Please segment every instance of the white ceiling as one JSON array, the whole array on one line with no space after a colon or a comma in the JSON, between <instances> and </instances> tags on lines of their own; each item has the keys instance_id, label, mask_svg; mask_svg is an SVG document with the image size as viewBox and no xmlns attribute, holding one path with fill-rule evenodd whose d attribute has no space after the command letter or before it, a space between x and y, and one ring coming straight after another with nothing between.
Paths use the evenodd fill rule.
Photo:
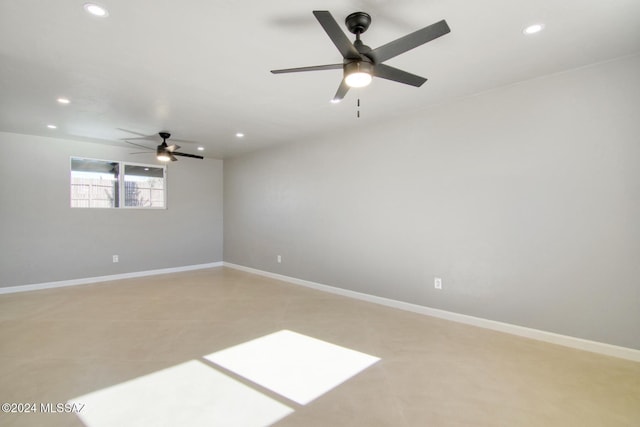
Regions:
<instances>
[{"instance_id":1,"label":"white ceiling","mask_svg":"<svg viewBox=\"0 0 640 427\"><path fill-rule=\"evenodd\" d=\"M193 141L205 147L204 156L222 158L278 143L303 140L332 130L354 128L406 114L415 114L437 105L523 80L640 52L640 0L354 0L344 1L242 0L99 0L111 14L106 18L96 18L83 11L84 0L0 0L0 131L121 144L123 138L154 134L167 129L177 138ZM269 70L341 62L341 56L312 14L312 10L329 10L341 25L349 12L367 11L374 20L362 39L373 48L445 18L451 33L388 61L389 65L429 78L420 89L376 78L368 88L352 90L341 104L329 104L342 77L340 70L274 75ZM533 36L524 36L523 27L536 22L545 23L545 31ZM72 101L68 106L59 105L55 100L63 95ZM361 98L361 119L356 118L356 99ZM195 151L195 145L183 144L183 151ZM247 134L242 140L235 137L236 131ZM57 124L53 131L46 124Z\"/></svg>"}]
</instances>

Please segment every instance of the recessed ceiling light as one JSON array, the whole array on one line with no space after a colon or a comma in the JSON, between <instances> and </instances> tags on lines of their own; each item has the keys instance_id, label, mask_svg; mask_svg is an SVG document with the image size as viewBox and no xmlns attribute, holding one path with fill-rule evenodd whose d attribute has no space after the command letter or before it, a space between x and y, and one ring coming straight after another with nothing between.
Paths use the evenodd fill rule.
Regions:
<instances>
[{"instance_id":1,"label":"recessed ceiling light","mask_svg":"<svg viewBox=\"0 0 640 427\"><path fill-rule=\"evenodd\" d=\"M84 9L89 13L95 16L100 17L107 17L108 15L108 11L103 7L94 3L85 3L84 5Z\"/></svg>"},{"instance_id":2,"label":"recessed ceiling light","mask_svg":"<svg viewBox=\"0 0 640 427\"><path fill-rule=\"evenodd\" d=\"M69 104L70 102L71 101L67 98L61 97L57 99L57 102L61 104Z\"/></svg>"},{"instance_id":3,"label":"recessed ceiling light","mask_svg":"<svg viewBox=\"0 0 640 427\"><path fill-rule=\"evenodd\" d=\"M523 33L527 35L535 34L543 30L544 28L544 24L533 24L523 29Z\"/></svg>"},{"instance_id":4,"label":"recessed ceiling light","mask_svg":"<svg viewBox=\"0 0 640 427\"><path fill-rule=\"evenodd\" d=\"M57 127L56 125L50 124L46 126L50 129L56 129Z\"/></svg>"},{"instance_id":5,"label":"recessed ceiling light","mask_svg":"<svg viewBox=\"0 0 640 427\"><path fill-rule=\"evenodd\" d=\"M200 146L196 148L198 149L196 150L200 151L204 151L204 147Z\"/></svg>"},{"instance_id":6,"label":"recessed ceiling light","mask_svg":"<svg viewBox=\"0 0 640 427\"><path fill-rule=\"evenodd\" d=\"M245 136L244 133L238 132L237 134L236 132L236 137L241 138L243 138Z\"/></svg>"}]
</instances>

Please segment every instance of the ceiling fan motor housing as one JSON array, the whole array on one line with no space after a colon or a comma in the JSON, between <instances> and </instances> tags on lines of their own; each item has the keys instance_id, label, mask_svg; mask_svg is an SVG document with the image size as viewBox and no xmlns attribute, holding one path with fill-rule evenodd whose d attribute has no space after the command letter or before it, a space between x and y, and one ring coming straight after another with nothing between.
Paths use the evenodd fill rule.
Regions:
<instances>
[{"instance_id":1,"label":"ceiling fan motor housing","mask_svg":"<svg viewBox=\"0 0 640 427\"><path fill-rule=\"evenodd\" d=\"M372 63L364 60L359 60L350 62L344 64L344 76L354 73L365 73L373 75L373 68L374 68Z\"/></svg>"}]
</instances>

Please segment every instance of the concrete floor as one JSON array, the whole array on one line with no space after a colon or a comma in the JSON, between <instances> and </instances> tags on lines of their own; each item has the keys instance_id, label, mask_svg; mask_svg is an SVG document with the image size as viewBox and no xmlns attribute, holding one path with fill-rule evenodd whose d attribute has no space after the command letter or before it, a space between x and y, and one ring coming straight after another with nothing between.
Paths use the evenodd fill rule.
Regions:
<instances>
[{"instance_id":1,"label":"concrete floor","mask_svg":"<svg viewBox=\"0 0 640 427\"><path fill-rule=\"evenodd\" d=\"M195 360L291 410L273 425L287 426L640 426L640 363L585 352L407 312L321 292L222 267L205 270L0 296L0 402L36 403L36 413L0 413L0 426L100 426L100 421L83 419L75 413L41 413L40 403L61 403L132 381ZM380 360L307 404L297 403L240 375L209 362L204 356L284 329L380 358ZM184 413L175 409L167 425L197 425L197 413L207 407L201 402L199 407L185 404ZM133 395L126 397L142 413L162 410L143 396ZM117 426L144 425L136 411L124 413L126 422ZM232 419L221 416L212 425L233 425ZM255 408L227 405L227 409L251 413ZM176 386L173 401L181 405L181 394ZM101 404L93 399L88 412Z\"/></svg>"}]
</instances>

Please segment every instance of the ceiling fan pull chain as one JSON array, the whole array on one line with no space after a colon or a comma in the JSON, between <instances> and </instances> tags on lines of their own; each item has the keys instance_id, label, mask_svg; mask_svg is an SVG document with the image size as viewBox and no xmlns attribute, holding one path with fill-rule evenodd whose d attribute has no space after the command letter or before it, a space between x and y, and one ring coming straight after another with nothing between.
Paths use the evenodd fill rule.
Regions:
<instances>
[{"instance_id":1,"label":"ceiling fan pull chain","mask_svg":"<svg viewBox=\"0 0 640 427\"><path fill-rule=\"evenodd\" d=\"M358 97L357 102L357 118L360 118L360 100Z\"/></svg>"}]
</instances>

